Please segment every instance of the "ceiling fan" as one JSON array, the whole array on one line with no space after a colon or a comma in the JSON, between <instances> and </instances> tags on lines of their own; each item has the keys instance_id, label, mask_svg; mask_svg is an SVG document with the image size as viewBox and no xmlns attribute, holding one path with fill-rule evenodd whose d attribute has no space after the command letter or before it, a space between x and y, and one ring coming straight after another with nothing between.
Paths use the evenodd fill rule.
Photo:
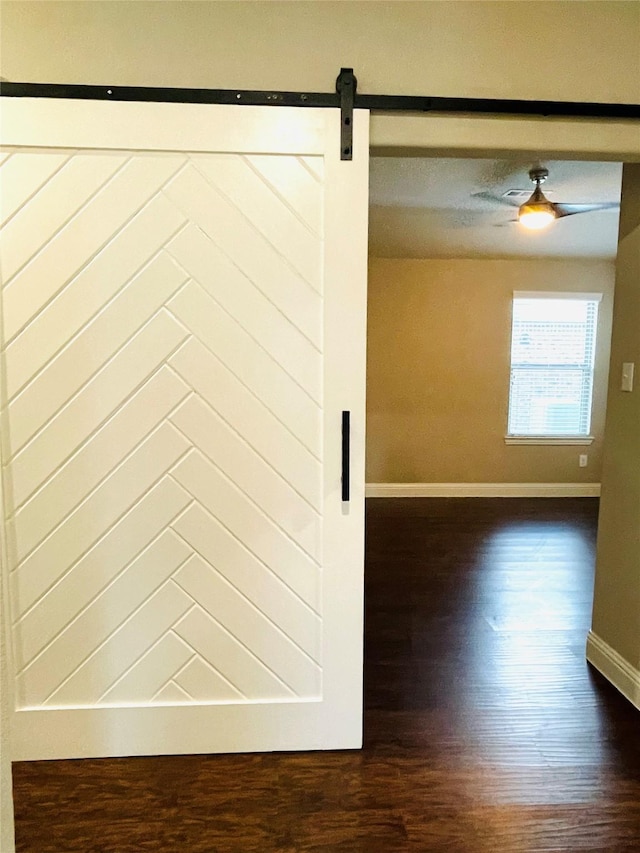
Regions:
<instances>
[{"instance_id":1,"label":"ceiling fan","mask_svg":"<svg viewBox=\"0 0 640 853\"><path fill-rule=\"evenodd\" d=\"M539 165L530 169L529 174L530 181L536 185L532 194L524 203L518 204L517 200L508 196L500 196L487 192L474 193L473 196L508 206L518 208L517 219L510 221L516 221L529 229L538 230L546 227L556 220L567 216L599 210L619 208L619 203L615 202L585 203L558 203L550 201L542 191L541 186L546 180L549 174L549 170Z\"/></svg>"}]
</instances>

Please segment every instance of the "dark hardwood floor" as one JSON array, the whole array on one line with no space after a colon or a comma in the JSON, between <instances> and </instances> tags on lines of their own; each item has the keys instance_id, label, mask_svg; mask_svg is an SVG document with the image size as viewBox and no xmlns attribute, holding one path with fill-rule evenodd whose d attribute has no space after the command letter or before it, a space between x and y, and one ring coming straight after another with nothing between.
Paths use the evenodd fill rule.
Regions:
<instances>
[{"instance_id":1,"label":"dark hardwood floor","mask_svg":"<svg viewBox=\"0 0 640 853\"><path fill-rule=\"evenodd\" d=\"M22 763L14 766L17 850L32 853L128 853L136 850L171 853L297 853L301 851L388 853L403 851L470 853L543 853L550 851L640 852L640 714L584 662L584 647L590 620L597 503L594 499L375 500L368 503L366 587L366 690L365 747L361 752L232 756L200 756Z\"/></svg>"}]
</instances>

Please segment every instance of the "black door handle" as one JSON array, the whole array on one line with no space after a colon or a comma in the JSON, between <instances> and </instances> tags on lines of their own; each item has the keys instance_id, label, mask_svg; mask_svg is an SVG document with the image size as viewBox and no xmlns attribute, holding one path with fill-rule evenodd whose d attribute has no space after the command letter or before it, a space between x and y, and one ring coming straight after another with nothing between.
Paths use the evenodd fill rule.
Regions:
<instances>
[{"instance_id":1,"label":"black door handle","mask_svg":"<svg viewBox=\"0 0 640 853\"><path fill-rule=\"evenodd\" d=\"M350 501L350 411L342 411L342 502Z\"/></svg>"}]
</instances>

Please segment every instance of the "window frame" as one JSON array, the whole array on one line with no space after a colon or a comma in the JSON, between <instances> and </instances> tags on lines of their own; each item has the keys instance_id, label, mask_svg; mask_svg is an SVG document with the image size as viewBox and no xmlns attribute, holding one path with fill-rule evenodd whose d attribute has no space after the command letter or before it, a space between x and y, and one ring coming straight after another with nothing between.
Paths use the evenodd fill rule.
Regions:
<instances>
[{"instance_id":1,"label":"window frame","mask_svg":"<svg viewBox=\"0 0 640 853\"><path fill-rule=\"evenodd\" d=\"M507 429L504 439L506 445L589 445L593 443L595 437L591 434L585 435L577 435L544 434L534 435L509 433L509 415L511 403L511 388L513 324L513 310L516 299L573 300L580 300L601 303L603 298L603 293L599 292L539 291L513 291L511 303L511 331L509 341L509 388L507 398ZM596 370L595 359L598 343L598 328L600 320L600 311L598 306L595 327L594 356L594 363L591 386L590 425L593 413L593 394Z\"/></svg>"}]
</instances>

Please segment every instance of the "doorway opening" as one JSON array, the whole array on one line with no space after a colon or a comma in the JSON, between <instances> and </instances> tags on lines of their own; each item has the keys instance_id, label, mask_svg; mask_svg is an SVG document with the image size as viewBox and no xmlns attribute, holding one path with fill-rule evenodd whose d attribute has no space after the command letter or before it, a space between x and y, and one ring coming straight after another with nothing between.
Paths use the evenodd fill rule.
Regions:
<instances>
[{"instance_id":1,"label":"doorway opening","mask_svg":"<svg viewBox=\"0 0 640 853\"><path fill-rule=\"evenodd\" d=\"M494 159L372 157L371 165L368 324L367 414L366 735L373 743L393 730L404 744L429 750L429 760L468 767L489 758L516 780L519 763L539 769L536 785L552 765L568 770L589 756L597 764L605 747L600 733L612 724L611 693L585 663L585 645L591 621L598 503L607 392L619 213L615 206L554 222L547 232L525 232L515 220L518 206L532 192L526 175L533 163L524 155ZM513 298L518 290L547 297L601 295L593 369L593 392L589 436L583 441L509 441L508 416L511 372ZM552 160L544 163L553 177L547 196L554 202L620 203L622 164ZM614 704L619 712L625 702L615 695Z\"/></svg>"}]
</instances>

